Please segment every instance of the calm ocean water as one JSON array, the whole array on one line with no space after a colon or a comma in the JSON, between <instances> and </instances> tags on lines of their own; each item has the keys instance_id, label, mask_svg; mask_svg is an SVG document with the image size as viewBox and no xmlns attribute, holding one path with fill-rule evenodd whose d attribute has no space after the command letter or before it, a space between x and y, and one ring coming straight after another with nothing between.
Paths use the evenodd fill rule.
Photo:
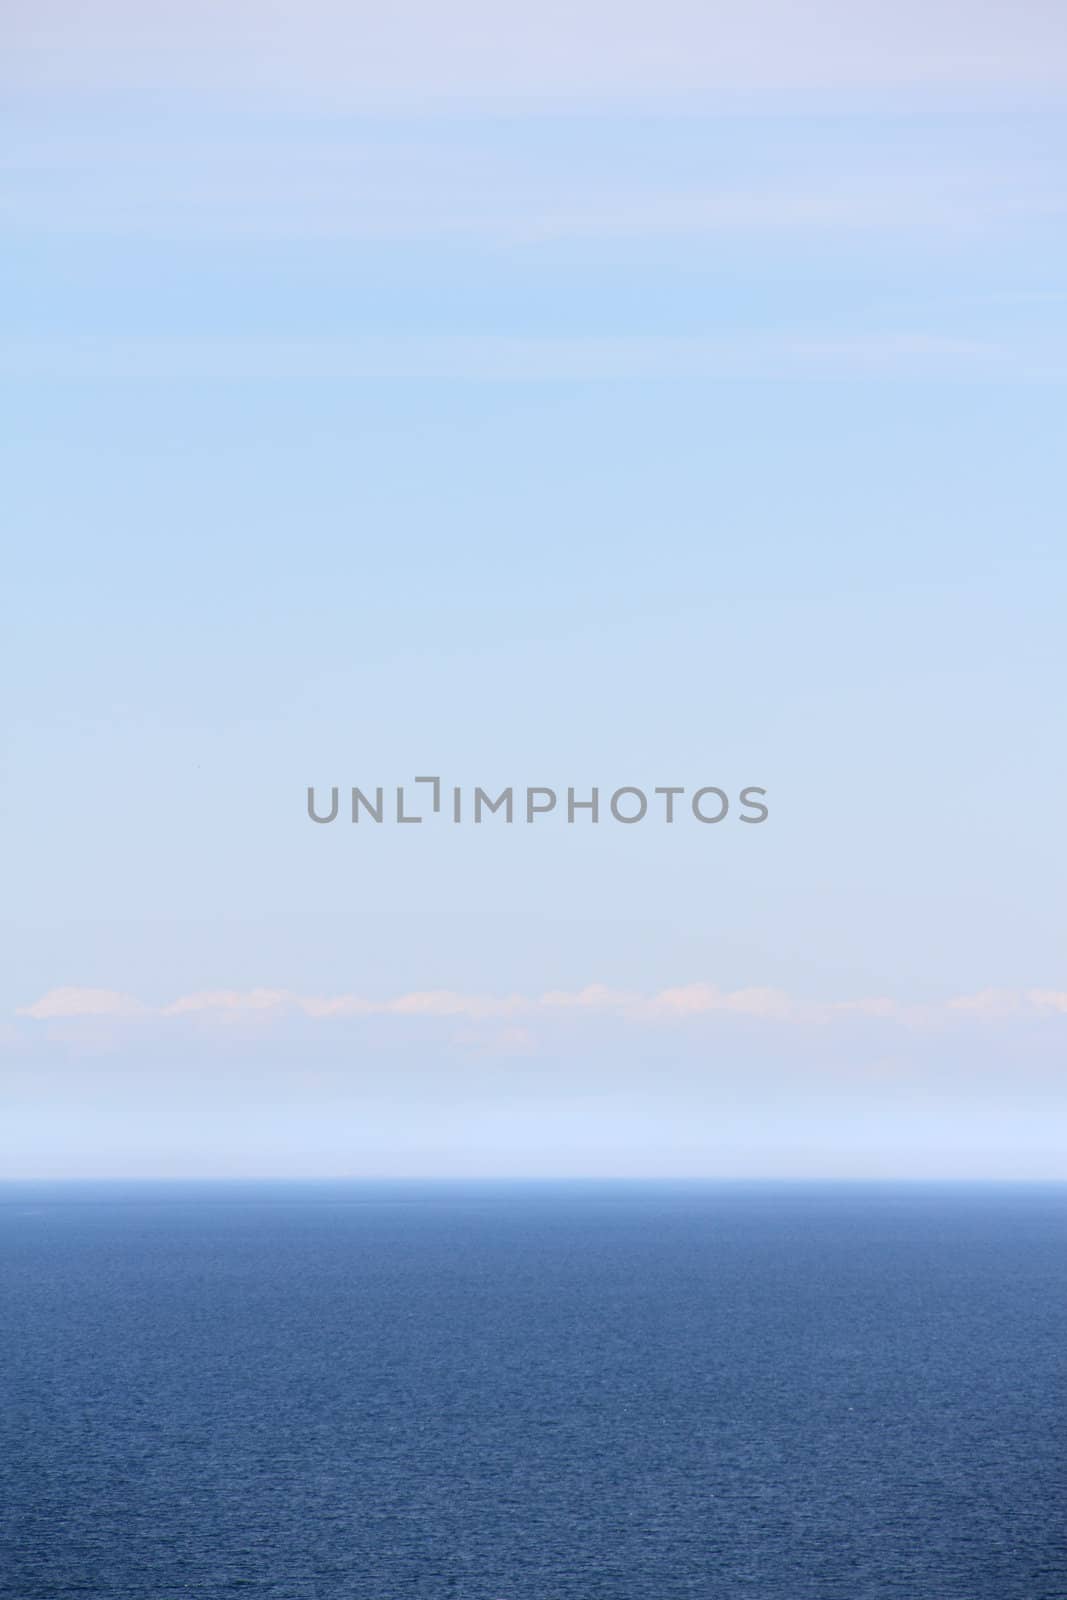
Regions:
<instances>
[{"instance_id":1,"label":"calm ocean water","mask_svg":"<svg viewBox=\"0 0 1067 1600\"><path fill-rule=\"evenodd\" d=\"M343 1600L838 1600L1067 1600L1067 1188L355 1184L0 1187L0 1595L5 1600Z\"/></svg>"}]
</instances>

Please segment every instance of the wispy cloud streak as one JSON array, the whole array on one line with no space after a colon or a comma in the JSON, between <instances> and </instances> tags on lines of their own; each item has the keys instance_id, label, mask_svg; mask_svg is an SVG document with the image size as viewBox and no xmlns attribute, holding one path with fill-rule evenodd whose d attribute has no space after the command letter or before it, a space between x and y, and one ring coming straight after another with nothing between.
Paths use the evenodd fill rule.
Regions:
<instances>
[{"instance_id":1,"label":"wispy cloud streak","mask_svg":"<svg viewBox=\"0 0 1067 1600\"><path fill-rule=\"evenodd\" d=\"M0 344L0 372L11 377L177 380L182 379L405 379L525 382L592 381L633 378L710 379L749 376L905 377L980 376L1018 377L1047 370L1052 364L1067 371L1067 353L924 333L891 331L848 336L754 333L719 339L662 336L568 337L453 336L377 337L343 340L229 339L11 339Z\"/></svg>"},{"instance_id":2,"label":"wispy cloud streak","mask_svg":"<svg viewBox=\"0 0 1067 1600\"><path fill-rule=\"evenodd\" d=\"M467 993L444 989L413 991L378 1000L350 993L331 996L305 995L288 990L263 988L198 991L155 1007L115 990L68 987L54 988L15 1014L39 1022L94 1018L145 1020L196 1019L213 1023L255 1020L267 1022L297 1015L320 1023L363 1017L460 1020L473 1022L562 1017L603 1017L629 1024L656 1025L681 1024L708 1017L742 1017L784 1025L821 1026L850 1019L889 1021L912 1027L941 1026L954 1021L986 1023L1025 1018L1067 1016L1067 991L1040 988L987 990L956 996L935 1004L904 1003L882 995L833 1001L811 1001L776 988L754 986L728 990L703 981L644 993L595 984L574 990L550 990L537 995Z\"/></svg>"}]
</instances>

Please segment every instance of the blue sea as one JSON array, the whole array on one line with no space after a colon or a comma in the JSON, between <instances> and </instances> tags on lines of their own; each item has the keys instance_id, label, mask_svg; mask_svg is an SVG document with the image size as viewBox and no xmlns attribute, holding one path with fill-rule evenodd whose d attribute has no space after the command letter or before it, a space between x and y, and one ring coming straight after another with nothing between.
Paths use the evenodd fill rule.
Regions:
<instances>
[{"instance_id":1,"label":"blue sea","mask_svg":"<svg viewBox=\"0 0 1067 1600\"><path fill-rule=\"evenodd\" d=\"M1067 1187L451 1183L3 1185L0 1201L0 1597L21 1600L652 1600L1064 1600L1067 1595Z\"/></svg>"}]
</instances>

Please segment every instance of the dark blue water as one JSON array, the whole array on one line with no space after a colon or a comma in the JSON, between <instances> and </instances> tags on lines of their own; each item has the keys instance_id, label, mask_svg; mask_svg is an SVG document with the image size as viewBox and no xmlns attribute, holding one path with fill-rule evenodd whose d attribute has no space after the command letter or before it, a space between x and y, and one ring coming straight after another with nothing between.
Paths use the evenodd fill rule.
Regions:
<instances>
[{"instance_id":1,"label":"dark blue water","mask_svg":"<svg viewBox=\"0 0 1067 1600\"><path fill-rule=\"evenodd\" d=\"M889 1600L1066 1600L1064 1368L1067 1363L1067 1189L1024 1188L361 1185L0 1188L0 1594L7 1600L322 1600L439 1597L443 1600Z\"/></svg>"}]
</instances>

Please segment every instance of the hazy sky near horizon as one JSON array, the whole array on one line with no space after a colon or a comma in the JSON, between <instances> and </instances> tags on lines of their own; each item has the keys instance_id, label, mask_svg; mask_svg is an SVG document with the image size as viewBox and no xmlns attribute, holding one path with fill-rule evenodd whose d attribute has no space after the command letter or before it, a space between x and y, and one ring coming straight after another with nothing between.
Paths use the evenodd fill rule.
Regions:
<instances>
[{"instance_id":1,"label":"hazy sky near horizon","mask_svg":"<svg viewBox=\"0 0 1067 1600\"><path fill-rule=\"evenodd\" d=\"M122 0L25 0L0 23L0 378L3 384L5 946L0 976L0 1176L547 1174L1067 1177L1063 514L1067 13L1053 4L793 4L530 7L205 3L146 10ZM635 785L767 789L765 825L538 821L314 826L305 787L410 785L417 773L487 790Z\"/></svg>"}]
</instances>

